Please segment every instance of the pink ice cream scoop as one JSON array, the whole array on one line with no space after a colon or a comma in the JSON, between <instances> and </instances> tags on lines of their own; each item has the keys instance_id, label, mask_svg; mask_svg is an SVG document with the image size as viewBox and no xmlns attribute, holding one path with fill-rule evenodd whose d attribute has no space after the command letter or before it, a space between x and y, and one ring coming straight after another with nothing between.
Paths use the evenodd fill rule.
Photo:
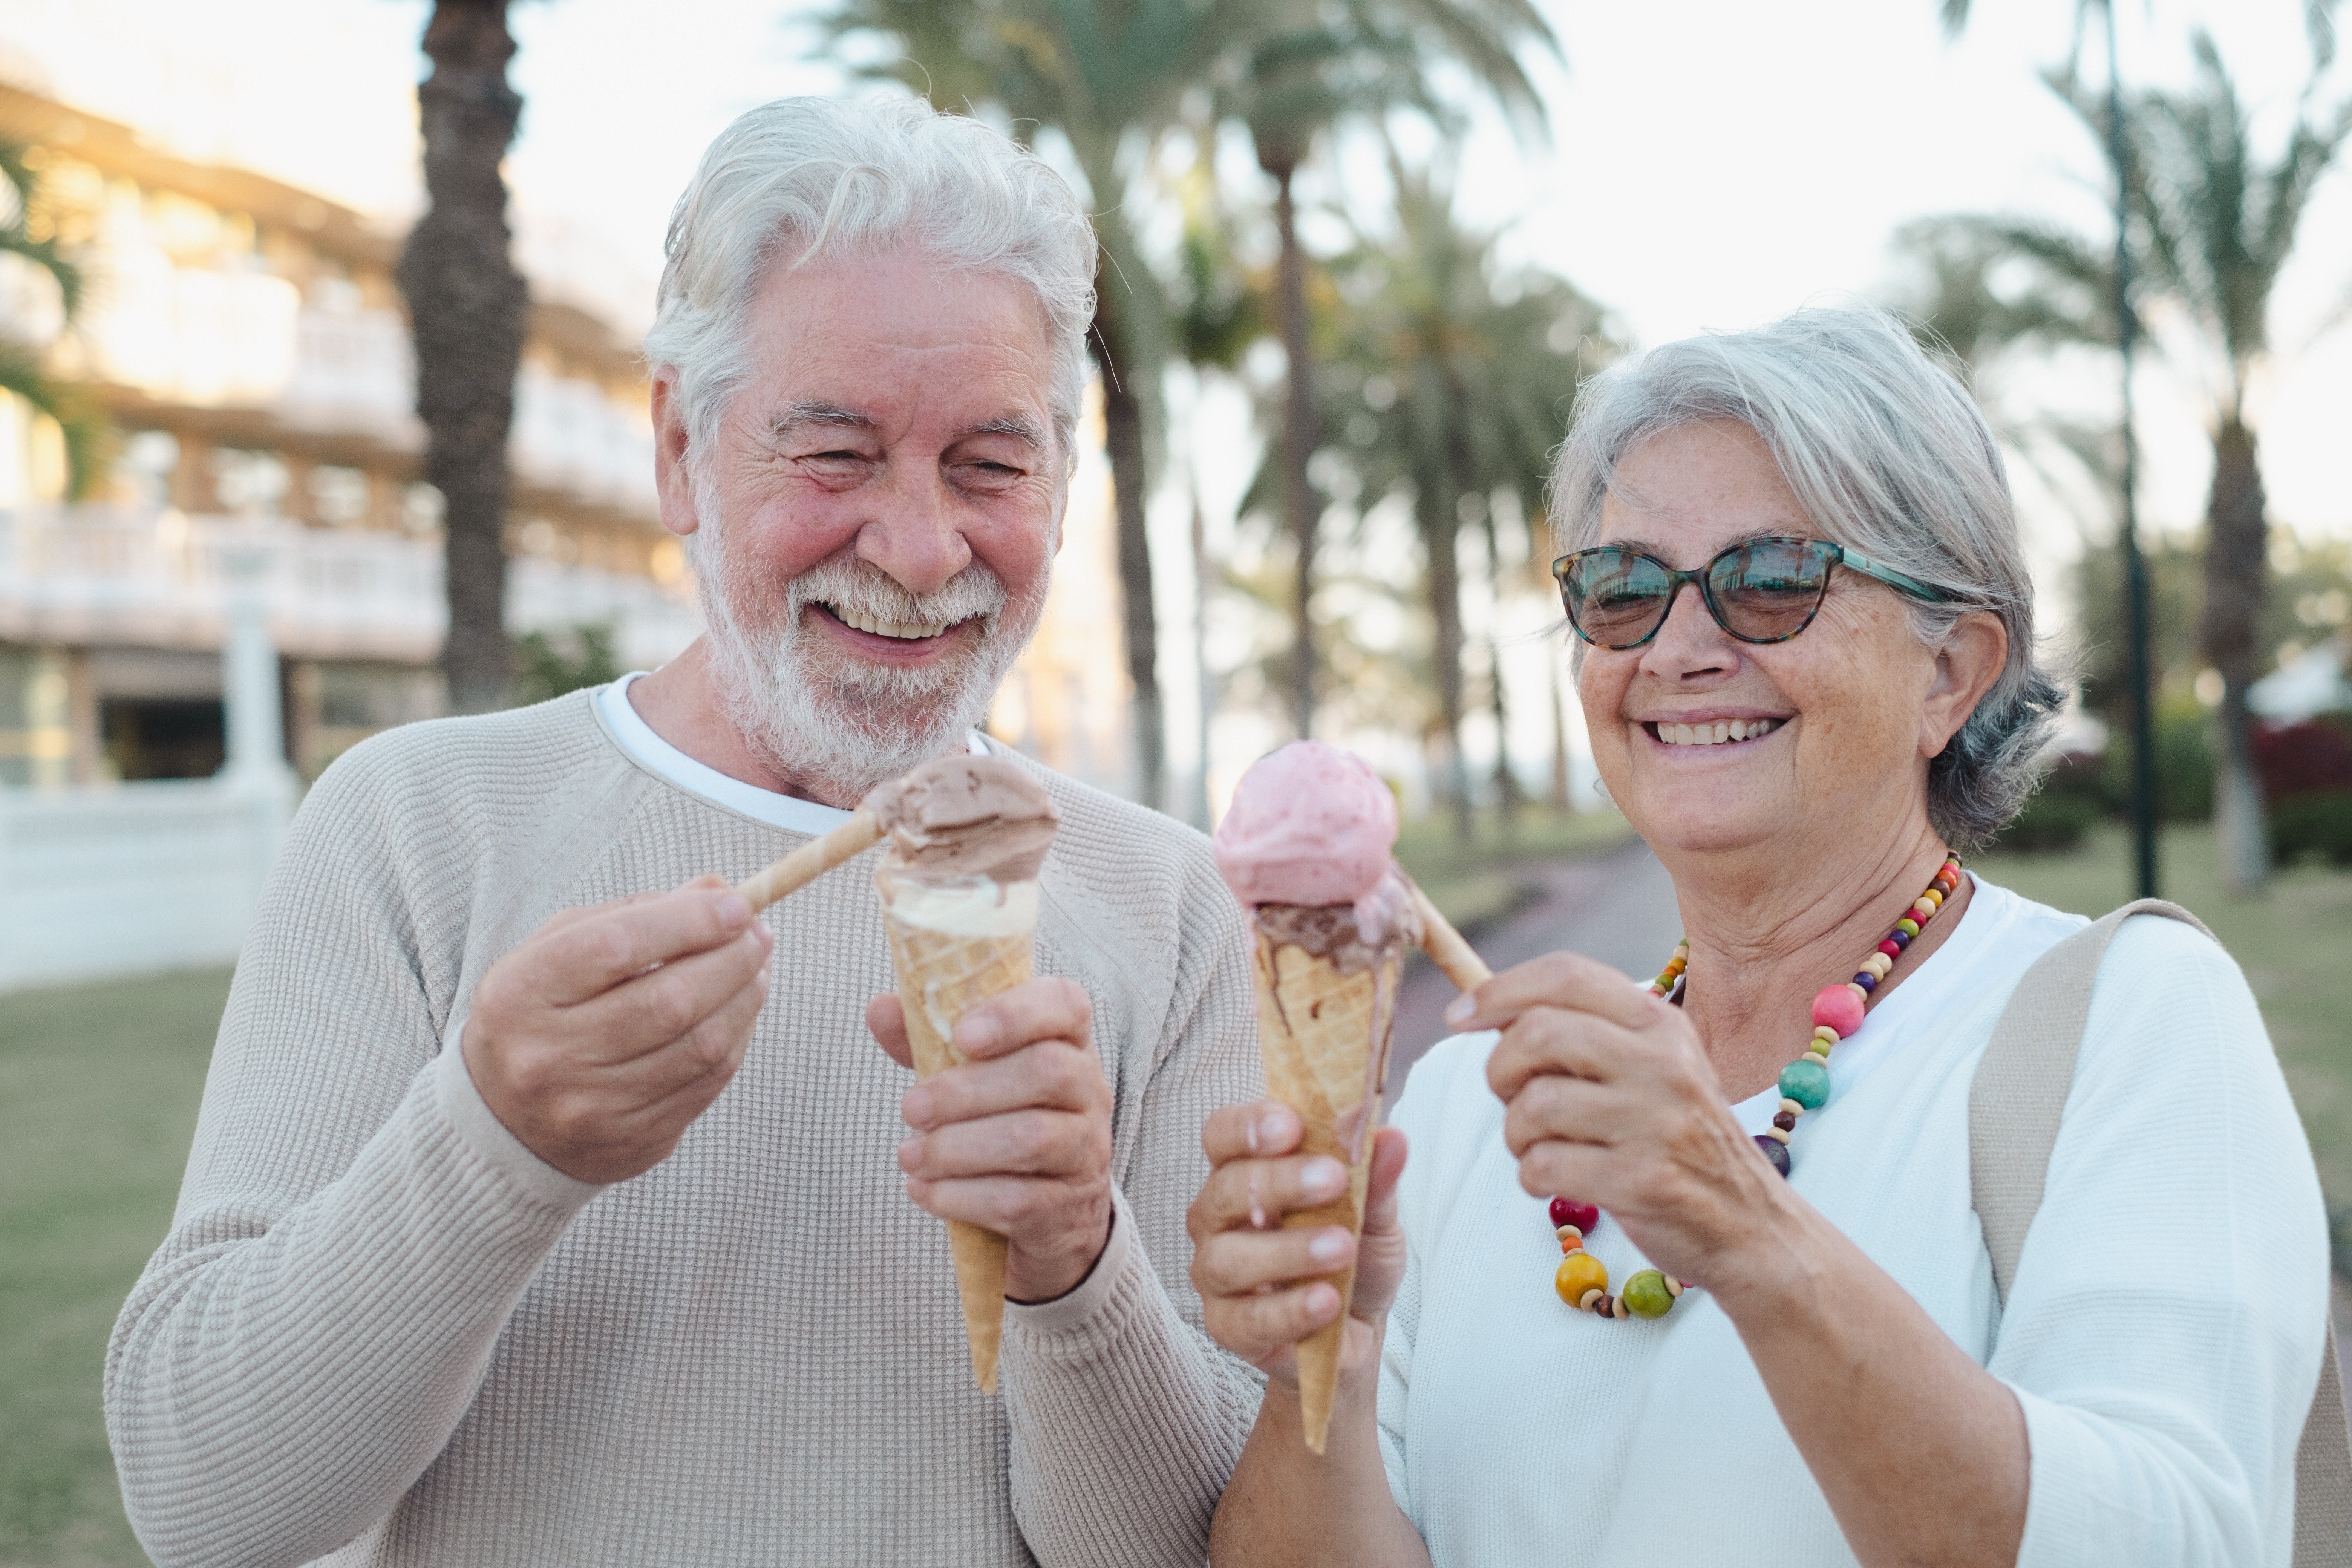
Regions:
<instances>
[{"instance_id":1,"label":"pink ice cream scoop","mask_svg":"<svg viewBox=\"0 0 2352 1568\"><path fill-rule=\"evenodd\" d=\"M1360 924L1368 931L1385 931L1396 916L1397 892L1390 874L1398 823L1395 801L1387 785L1360 758L1318 742L1303 741L1286 745L1258 761L1241 778L1213 840L1217 867L1238 899L1246 905L1356 906Z\"/></svg>"}]
</instances>

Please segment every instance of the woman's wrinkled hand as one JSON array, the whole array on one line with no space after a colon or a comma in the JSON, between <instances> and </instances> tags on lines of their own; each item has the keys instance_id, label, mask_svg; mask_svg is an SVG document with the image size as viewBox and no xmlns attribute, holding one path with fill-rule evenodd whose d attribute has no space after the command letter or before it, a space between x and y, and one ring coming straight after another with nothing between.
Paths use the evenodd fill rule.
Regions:
<instances>
[{"instance_id":1,"label":"woman's wrinkled hand","mask_svg":"<svg viewBox=\"0 0 2352 1568\"><path fill-rule=\"evenodd\" d=\"M1194 1248L1192 1279L1203 1301L1204 1329L1218 1343L1280 1381L1296 1381L1296 1342L1339 1315L1339 1293L1318 1277L1339 1271L1355 1258L1358 1267L1339 1364L1343 1379L1372 1364L1389 1307L1402 1281L1406 1242L1398 1217L1396 1184L1406 1161L1405 1137L1395 1128L1376 1130L1361 1239L1339 1226L1280 1229L1286 1214L1327 1204L1345 1193L1349 1172L1336 1158L1297 1153L1301 1130L1297 1115L1276 1100L1221 1108L1208 1120L1202 1137L1212 1172L1187 1215Z\"/></svg>"},{"instance_id":2,"label":"woman's wrinkled hand","mask_svg":"<svg viewBox=\"0 0 2352 1568\"><path fill-rule=\"evenodd\" d=\"M1498 1029L1502 1036L1486 1066L1489 1085L1507 1108L1503 1130L1524 1190L1537 1196L1568 1195L1607 1210L1652 1264L1676 1278L1719 1291L1735 1288L1767 1258L1787 1189L1729 1111L1704 1047L1684 1012L1643 991L1620 972L1575 953L1555 953L1508 970L1470 993L1468 1011L1449 1010L1446 1022L1460 1030Z\"/></svg>"}]
</instances>

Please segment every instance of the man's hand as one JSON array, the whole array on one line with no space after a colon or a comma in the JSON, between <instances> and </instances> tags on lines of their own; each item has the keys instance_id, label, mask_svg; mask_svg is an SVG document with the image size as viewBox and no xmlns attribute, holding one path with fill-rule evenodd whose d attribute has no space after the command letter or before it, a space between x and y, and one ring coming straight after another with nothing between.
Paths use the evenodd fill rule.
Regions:
<instances>
[{"instance_id":1,"label":"man's hand","mask_svg":"<svg viewBox=\"0 0 2352 1568\"><path fill-rule=\"evenodd\" d=\"M484 1100L505 1127L549 1164L582 1181L608 1184L639 1174L670 1155L686 1129L725 1089L743 1058L769 982L768 957L774 939L744 901L716 877L705 877L677 890L561 912L492 967L478 988L462 1042L467 1068Z\"/></svg>"},{"instance_id":2,"label":"man's hand","mask_svg":"<svg viewBox=\"0 0 2352 1568\"><path fill-rule=\"evenodd\" d=\"M1091 1043L1090 1005L1083 989L1066 979L1038 978L1013 988L967 1012L955 1026L953 1042L969 1060L912 1086L902 1100L902 1115L913 1132L898 1150L911 1200L939 1217L973 1223L1009 1238L1006 1296L1018 1303L1048 1300L1069 1292L1086 1279L1108 1243L1110 1223L1111 1092ZM888 994L870 1001L866 1016L877 1042L901 1067L913 1065L900 999Z\"/></svg>"}]
</instances>

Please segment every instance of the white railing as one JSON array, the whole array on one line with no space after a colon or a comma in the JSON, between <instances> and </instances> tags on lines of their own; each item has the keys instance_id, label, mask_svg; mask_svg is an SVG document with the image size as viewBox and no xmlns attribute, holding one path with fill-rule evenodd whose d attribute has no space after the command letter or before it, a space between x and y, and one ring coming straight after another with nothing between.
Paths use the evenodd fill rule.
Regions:
<instances>
[{"instance_id":1,"label":"white railing","mask_svg":"<svg viewBox=\"0 0 2352 1568\"><path fill-rule=\"evenodd\" d=\"M0 639L26 643L218 648L225 636L231 552L259 549L266 558L259 586L272 638L291 658L428 663L436 659L447 626L439 543L385 532L312 529L281 519L188 518L173 510L144 513L103 508L0 510ZM613 624L623 658L641 668L661 662L683 648L699 628L688 597L644 578L525 558L509 563L507 623L516 634L602 621Z\"/></svg>"},{"instance_id":2,"label":"white railing","mask_svg":"<svg viewBox=\"0 0 2352 1568\"><path fill-rule=\"evenodd\" d=\"M43 791L0 788L0 990L229 963L237 955L285 819L286 802L224 778Z\"/></svg>"}]
</instances>

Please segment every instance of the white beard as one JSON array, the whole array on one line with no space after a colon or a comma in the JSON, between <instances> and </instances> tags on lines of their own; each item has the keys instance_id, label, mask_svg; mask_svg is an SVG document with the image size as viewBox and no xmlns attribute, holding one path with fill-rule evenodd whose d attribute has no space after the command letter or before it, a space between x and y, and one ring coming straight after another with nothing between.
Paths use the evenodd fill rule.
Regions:
<instances>
[{"instance_id":1,"label":"white beard","mask_svg":"<svg viewBox=\"0 0 2352 1568\"><path fill-rule=\"evenodd\" d=\"M751 752L772 770L832 802L852 805L876 786L962 746L967 733L982 725L995 690L1035 630L1050 579L1047 573L1019 600L1011 599L1000 576L976 559L933 594L913 595L879 568L854 556L830 559L783 584L780 606L767 584L748 578L730 557L715 486L695 485L699 529L688 540L720 695L731 721ZM803 627L803 613L814 603L899 624L981 622L971 645L941 665L919 669L867 663L842 651L821 629Z\"/></svg>"}]
</instances>

